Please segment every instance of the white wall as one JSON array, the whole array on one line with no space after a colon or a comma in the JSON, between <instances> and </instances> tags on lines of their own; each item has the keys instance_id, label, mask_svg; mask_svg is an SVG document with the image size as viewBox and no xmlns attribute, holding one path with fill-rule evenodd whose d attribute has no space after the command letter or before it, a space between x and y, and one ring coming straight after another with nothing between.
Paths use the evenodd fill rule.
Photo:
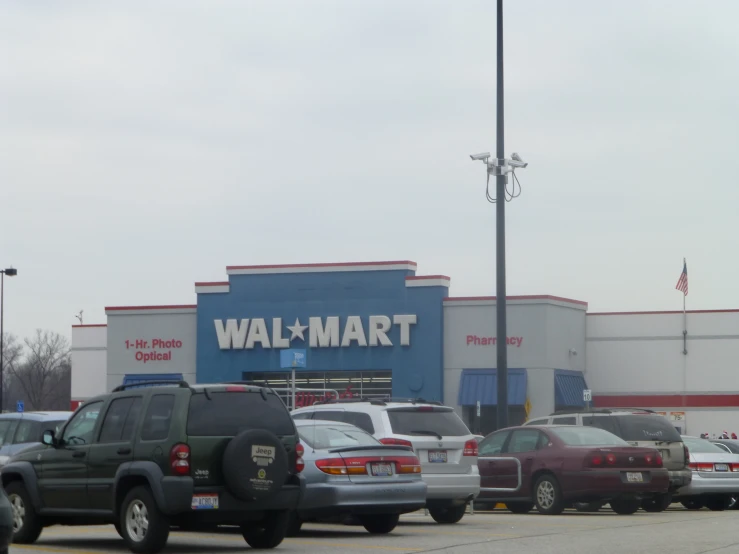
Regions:
<instances>
[{"instance_id":1,"label":"white wall","mask_svg":"<svg viewBox=\"0 0 739 554\"><path fill-rule=\"evenodd\" d=\"M71 400L83 400L104 393L106 389L106 368L107 358L106 354L107 330L106 326L73 326L72 331L71 358L72 371L71 384Z\"/></svg>"}]
</instances>

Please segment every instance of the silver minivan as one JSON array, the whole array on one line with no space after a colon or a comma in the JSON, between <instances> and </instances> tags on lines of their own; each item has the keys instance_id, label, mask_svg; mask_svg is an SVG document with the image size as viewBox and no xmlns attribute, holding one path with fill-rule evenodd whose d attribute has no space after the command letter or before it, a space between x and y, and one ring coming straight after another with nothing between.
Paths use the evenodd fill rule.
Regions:
<instances>
[{"instance_id":1,"label":"silver minivan","mask_svg":"<svg viewBox=\"0 0 739 554\"><path fill-rule=\"evenodd\" d=\"M338 421L353 424L371 434L383 444L408 446L412 448L421 462L423 479L427 484L427 494L426 507L436 522L448 524L457 523L463 518L467 505L480 494L480 476L477 463L478 455L477 440L454 410L437 402L417 401L339 399L328 401L292 411L292 417L297 420L308 419Z\"/></svg>"},{"instance_id":2,"label":"silver minivan","mask_svg":"<svg viewBox=\"0 0 739 554\"><path fill-rule=\"evenodd\" d=\"M27 448L41 443L42 437L45 430L58 431L59 427L69 419L73 412L59 411L46 411L44 412L20 412L0 414L0 467L6 464L10 457Z\"/></svg>"}]
</instances>

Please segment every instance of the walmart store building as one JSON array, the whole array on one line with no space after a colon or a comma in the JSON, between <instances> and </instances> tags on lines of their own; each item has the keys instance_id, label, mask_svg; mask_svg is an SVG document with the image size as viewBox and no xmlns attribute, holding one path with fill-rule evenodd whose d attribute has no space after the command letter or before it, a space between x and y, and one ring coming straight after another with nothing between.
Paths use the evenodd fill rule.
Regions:
<instances>
[{"instance_id":1,"label":"walmart store building","mask_svg":"<svg viewBox=\"0 0 739 554\"><path fill-rule=\"evenodd\" d=\"M183 379L193 384L244 380L269 384L288 399L292 368L295 362L298 407L328 396L385 396L438 400L455 407L472 428L483 432L495 427L496 391L495 297L450 297L450 278L439 275L417 275L415 263L408 261L227 267L227 282L195 282L196 303L183 305L107 307L107 324L74 326L72 330L72 405L119 385L153 379ZM593 388L596 405L657 407L684 427L692 416L685 392L689 380L674 381L687 356L667 352L665 344L675 346L674 337L682 338L682 314L663 313L625 314L588 314L586 302L545 295L508 298L509 397L512 424L557 410L583 407L583 389ZM704 425L710 424L699 412L714 413L719 406L708 405L693 414ZM655 357L663 348L664 360ZM645 354L650 368L644 372ZM476 417L478 401L482 418Z\"/></svg>"}]
</instances>

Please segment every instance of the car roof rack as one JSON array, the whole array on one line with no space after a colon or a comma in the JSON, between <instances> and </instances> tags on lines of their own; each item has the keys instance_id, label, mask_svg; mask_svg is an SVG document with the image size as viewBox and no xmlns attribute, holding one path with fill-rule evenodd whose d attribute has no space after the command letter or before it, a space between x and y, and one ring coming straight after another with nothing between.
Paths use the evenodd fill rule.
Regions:
<instances>
[{"instance_id":1,"label":"car roof rack","mask_svg":"<svg viewBox=\"0 0 739 554\"><path fill-rule=\"evenodd\" d=\"M432 401L426 400L422 398L386 398L385 402L399 403L422 404L427 404L439 406L445 405L439 401Z\"/></svg>"},{"instance_id":2,"label":"car roof rack","mask_svg":"<svg viewBox=\"0 0 739 554\"><path fill-rule=\"evenodd\" d=\"M381 398L359 397L354 397L350 398L332 398L315 402L313 405L339 404L344 403L369 403L375 405L386 405L386 401Z\"/></svg>"},{"instance_id":3,"label":"car roof rack","mask_svg":"<svg viewBox=\"0 0 739 554\"><path fill-rule=\"evenodd\" d=\"M130 388L142 387L143 388L153 386L161 386L165 385L170 386L176 386L180 388L185 388L192 389L189 383L183 380L151 380L149 381L141 381L134 383L122 384L114 388L111 392L118 392L126 390Z\"/></svg>"}]
</instances>

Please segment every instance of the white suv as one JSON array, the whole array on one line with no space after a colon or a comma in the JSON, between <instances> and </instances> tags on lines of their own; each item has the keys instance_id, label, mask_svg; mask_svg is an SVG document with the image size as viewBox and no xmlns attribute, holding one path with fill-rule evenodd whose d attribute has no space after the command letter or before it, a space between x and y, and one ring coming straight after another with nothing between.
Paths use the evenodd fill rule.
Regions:
<instances>
[{"instance_id":1,"label":"white suv","mask_svg":"<svg viewBox=\"0 0 739 554\"><path fill-rule=\"evenodd\" d=\"M480 494L480 477L478 469L478 445L474 436L453 409L437 402L355 399L328 401L292 411L293 418L338 421L349 423L361 428L385 444L411 446L421 461L423 478L427 484L427 509L436 522L448 524L460 522L465 513L467 504Z\"/></svg>"}]
</instances>

